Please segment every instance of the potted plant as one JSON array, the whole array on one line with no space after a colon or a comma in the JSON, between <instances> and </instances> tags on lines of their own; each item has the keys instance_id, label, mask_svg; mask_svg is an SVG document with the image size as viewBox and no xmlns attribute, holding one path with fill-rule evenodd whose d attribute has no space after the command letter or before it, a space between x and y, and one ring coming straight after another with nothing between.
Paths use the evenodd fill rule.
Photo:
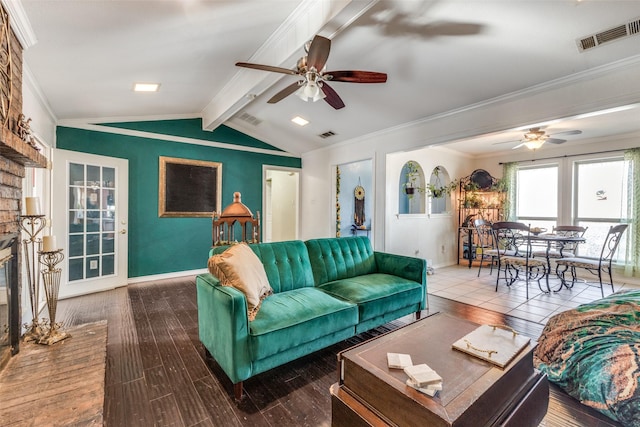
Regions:
<instances>
[{"instance_id":1,"label":"potted plant","mask_svg":"<svg viewBox=\"0 0 640 427\"><path fill-rule=\"evenodd\" d=\"M463 206L466 208L479 208L483 207L483 201L477 194L473 193L467 193L463 201Z\"/></svg>"},{"instance_id":2,"label":"potted plant","mask_svg":"<svg viewBox=\"0 0 640 427\"><path fill-rule=\"evenodd\" d=\"M439 173L442 171L438 165L433 171L433 175L436 177L435 183L430 183L426 185L425 191L429 192L430 197L435 198L440 198L446 195L450 195L458 186L458 180L452 180L449 184L443 185L439 178Z\"/></svg>"},{"instance_id":3,"label":"potted plant","mask_svg":"<svg viewBox=\"0 0 640 427\"><path fill-rule=\"evenodd\" d=\"M412 197L418 187L416 184L419 177L420 177L420 173L418 165L412 161L408 161L405 166L405 175L406 181L403 185L405 193L410 197Z\"/></svg>"},{"instance_id":4,"label":"potted plant","mask_svg":"<svg viewBox=\"0 0 640 427\"><path fill-rule=\"evenodd\" d=\"M497 178L491 187L491 191L499 192L503 193L507 191L507 183L505 177L498 179Z\"/></svg>"}]
</instances>

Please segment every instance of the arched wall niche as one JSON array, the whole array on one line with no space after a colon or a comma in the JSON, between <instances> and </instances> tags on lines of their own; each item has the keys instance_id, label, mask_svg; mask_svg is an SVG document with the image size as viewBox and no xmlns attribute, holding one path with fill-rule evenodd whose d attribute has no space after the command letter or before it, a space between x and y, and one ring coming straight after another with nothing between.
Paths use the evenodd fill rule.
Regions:
<instances>
[{"instance_id":1,"label":"arched wall niche","mask_svg":"<svg viewBox=\"0 0 640 427\"><path fill-rule=\"evenodd\" d=\"M423 169L417 161L413 160L409 160L403 166L399 178L399 190L398 213L403 214L425 214L425 175Z\"/></svg>"}]
</instances>

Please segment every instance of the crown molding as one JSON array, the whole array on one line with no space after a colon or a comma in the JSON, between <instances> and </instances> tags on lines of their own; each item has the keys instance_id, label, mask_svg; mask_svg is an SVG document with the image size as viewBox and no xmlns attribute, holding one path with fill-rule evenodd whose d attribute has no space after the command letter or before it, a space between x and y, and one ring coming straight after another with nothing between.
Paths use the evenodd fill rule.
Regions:
<instances>
[{"instance_id":1,"label":"crown molding","mask_svg":"<svg viewBox=\"0 0 640 427\"><path fill-rule=\"evenodd\" d=\"M37 43L37 39L35 33L32 28L26 13L20 1L12 0L1 0L3 6L9 15L11 28L12 28L22 46L23 50L25 50Z\"/></svg>"},{"instance_id":2,"label":"crown molding","mask_svg":"<svg viewBox=\"0 0 640 427\"><path fill-rule=\"evenodd\" d=\"M412 130L445 119L479 111L489 108L498 108L511 102L520 101L549 92L566 88L582 83L589 82L617 71L633 70L640 66L640 54L617 61L535 85L516 91L454 109L362 135L328 146L315 149L305 153L305 155L316 153L331 151L378 138L391 136L400 132ZM468 130L457 130L445 135L440 135L437 139L431 138L431 142L424 144L432 146L494 132L502 132L506 130L514 130L518 127L532 127L531 121L517 125L506 126L493 124L480 129L476 128L472 133ZM631 92L605 100L599 99L597 105L582 105L582 111L560 116L553 114L554 118L549 118L544 120L551 120L560 118L567 119L580 114L608 108L612 108L637 102L637 92ZM420 148L420 147L406 147L407 151Z\"/></svg>"}]
</instances>

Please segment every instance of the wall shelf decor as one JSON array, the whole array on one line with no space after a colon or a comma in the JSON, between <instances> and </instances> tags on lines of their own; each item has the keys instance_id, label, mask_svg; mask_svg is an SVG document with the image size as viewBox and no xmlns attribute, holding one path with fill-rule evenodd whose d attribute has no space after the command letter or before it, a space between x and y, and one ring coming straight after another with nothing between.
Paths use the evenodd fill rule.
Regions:
<instances>
[{"instance_id":1,"label":"wall shelf decor","mask_svg":"<svg viewBox=\"0 0 640 427\"><path fill-rule=\"evenodd\" d=\"M478 251L478 239L475 234L474 219L482 219L491 223L504 220L504 203L506 195L506 190L503 180L492 177L486 170L477 169L468 176L460 179L459 187L460 193L458 212L459 217L458 230L458 263L462 260L467 262L470 268Z\"/></svg>"}]
</instances>

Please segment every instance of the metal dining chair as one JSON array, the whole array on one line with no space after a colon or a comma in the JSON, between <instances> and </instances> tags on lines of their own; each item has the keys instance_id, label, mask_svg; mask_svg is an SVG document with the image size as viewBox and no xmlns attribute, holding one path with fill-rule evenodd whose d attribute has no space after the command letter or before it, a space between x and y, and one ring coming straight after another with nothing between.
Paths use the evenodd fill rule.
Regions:
<instances>
[{"instance_id":1,"label":"metal dining chair","mask_svg":"<svg viewBox=\"0 0 640 427\"><path fill-rule=\"evenodd\" d=\"M564 287L571 288L578 281L577 274L577 269L583 269L594 275L598 276L602 297L604 297L603 283L602 278L603 273L609 274L610 284L613 292L615 291L612 276L612 266L613 258L622 236L628 226L627 224L620 224L615 226L611 226L604 241L601 251L600 257L597 259L576 257L567 257L556 260L556 271ZM571 282L569 283L565 276L568 270L571 274Z\"/></svg>"},{"instance_id":2,"label":"metal dining chair","mask_svg":"<svg viewBox=\"0 0 640 427\"><path fill-rule=\"evenodd\" d=\"M576 257L577 249L579 242L558 242L555 247L551 248L548 250L533 250L533 257L546 257L555 259L562 258ZM587 227L568 225L561 225L552 227L552 234L569 237L583 237L588 228Z\"/></svg>"},{"instance_id":3,"label":"metal dining chair","mask_svg":"<svg viewBox=\"0 0 640 427\"><path fill-rule=\"evenodd\" d=\"M489 261L490 269L490 274L492 274L494 265L497 261L499 255L497 247L495 243L491 223L482 219L476 219L474 222L474 226L478 239L478 245L476 248L476 256L480 258L480 263L477 276L479 277L485 260Z\"/></svg>"},{"instance_id":4,"label":"metal dining chair","mask_svg":"<svg viewBox=\"0 0 640 427\"><path fill-rule=\"evenodd\" d=\"M498 273L496 281L496 292L497 292L500 279L505 280L506 286L510 286L517 280L525 280L526 284L526 298L529 299L529 281L533 280L537 281L540 290L543 291L540 281L547 273L547 262L540 259L533 258L531 255L530 227L525 224L517 222L497 222L492 224L494 239L497 246L498 256ZM524 279L520 278L520 273L524 273ZM503 278L499 277L501 272L503 272Z\"/></svg>"}]
</instances>

